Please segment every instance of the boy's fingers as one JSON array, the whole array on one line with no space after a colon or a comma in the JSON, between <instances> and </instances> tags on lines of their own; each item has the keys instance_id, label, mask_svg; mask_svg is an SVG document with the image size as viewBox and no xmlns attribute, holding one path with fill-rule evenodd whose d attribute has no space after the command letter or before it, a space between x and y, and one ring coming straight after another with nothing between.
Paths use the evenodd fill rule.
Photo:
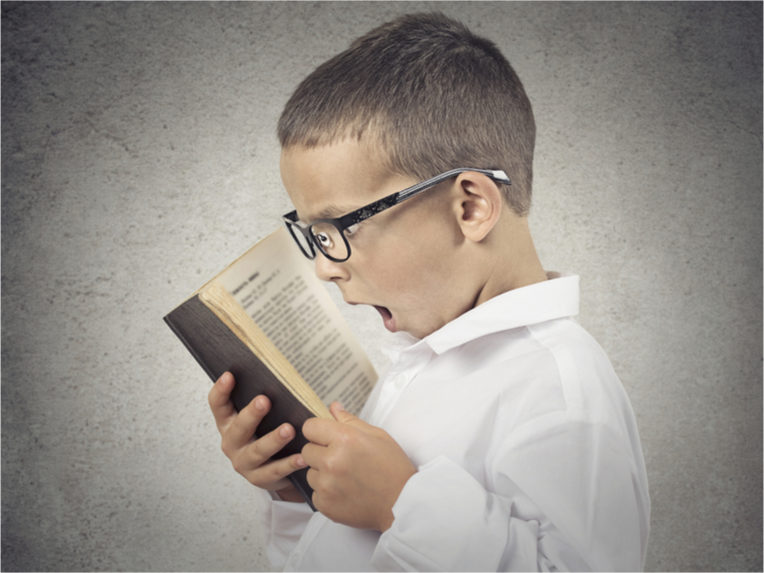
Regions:
<instances>
[{"instance_id":1,"label":"boy's fingers","mask_svg":"<svg viewBox=\"0 0 764 573\"><path fill-rule=\"evenodd\" d=\"M251 441L259 424L270 408L270 402L267 397L260 395L257 396L233 418L223 432L224 450L229 446L232 450L239 449Z\"/></svg>"},{"instance_id":2,"label":"boy's fingers","mask_svg":"<svg viewBox=\"0 0 764 573\"><path fill-rule=\"evenodd\" d=\"M282 449L288 443L294 438L295 434L294 430L290 424L282 424L281 426L250 444L245 451L248 459L248 463L252 464L249 469L263 465Z\"/></svg>"},{"instance_id":3,"label":"boy's fingers","mask_svg":"<svg viewBox=\"0 0 764 573\"><path fill-rule=\"evenodd\" d=\"M236 470L240 473L244 474L260 467L264 467L269 466L273 463L279 462L278 468L282 466L282 460L274 460L269 464L269 460L294 438L295 432L291 425L287 424L283 424L275 430L256 440L242 450L234 464ZM298 468L300 466L294 466L288 473ZM297 463L297 459L292 459L293 463ZM284 476L279 476L274 479L279 479ZM294 458L294 455L289 458Z\"/></svg>"},{"instance_id":4,"label":"boy's fingers","mask_svg":"<svg viewBox=\"0 0 764 573\"><path fill-rule=\"evenodd\" d=\"M236 412L230 399L230 395L234 387L235 383L233 375L229 372L225 372L215 383L208 394L208 402L219 430L221 430L227 422Z\"/></svg>"},{"instance_id":5,"label":"boy's fingers","mask_svg":"<svg viewBox=\"0 0 764 573\"><path fill-rule=\"evenodd\" d=\"M317 469L327 450L325 446L320 446L313 443L309 443L302 447L301 453L304 463L314 469Z\"/></svg>"},{"instance_id":6,"label":"boy's fingers","mask_svg":"<svg viewBox=\"0 0 764 573\"><path fill-rule=\"evenodd\" d=\"M286 478L295 471L304 467L304 463L299 454L295 454L285 458L275 460L243 474L246 479L252 483L270 490L276 490L283 489L290 486L290 482Z\"/></svg>"},{"instance_id":7,"label":"boy's fingers","mask_svg":"<svg viewBox=\"0 0 764 573\"><path fill-rule=\"evenodd\" d=\"M319 418L309 418L303 425L302 430L303 434L309 441L322 446L328 445L336 435L339 429L339 425L336 421Z\"/></svg>"}]
</instances>

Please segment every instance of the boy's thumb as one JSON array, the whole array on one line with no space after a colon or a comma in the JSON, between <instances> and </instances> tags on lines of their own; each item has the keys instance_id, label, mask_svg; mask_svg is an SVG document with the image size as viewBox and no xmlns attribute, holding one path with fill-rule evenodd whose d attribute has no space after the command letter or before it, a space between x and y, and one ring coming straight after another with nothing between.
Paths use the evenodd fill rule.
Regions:
<instances>
[{"instance_id":1,"label":"boy's thumb","mask_svg":"<svg viewBox=\"0 0 764 573\"><path fill-rule=\"evenodd\" d=\"M356 416L345 410L340 402L334 401L330 406L330 411L334 417L336 421L343 423L347 423L352 421L356 419Z\"/></svg>"}]
</instances>

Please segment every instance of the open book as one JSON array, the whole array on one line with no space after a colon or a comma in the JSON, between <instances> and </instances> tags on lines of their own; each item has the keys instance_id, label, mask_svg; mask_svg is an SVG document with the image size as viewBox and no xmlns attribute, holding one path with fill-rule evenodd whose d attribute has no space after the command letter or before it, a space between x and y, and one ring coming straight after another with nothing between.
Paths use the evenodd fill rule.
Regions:
<instances>
[{"instance_id":1,"label":"open book","mask_svg":"<svg viewBox=\"0 0 764 573\"><path fill-rule=\"evenodd\" d=\"M306 441L301 432L303 421L314 416L332 418L326 405L338 399L348 411L358 414L376 380L376 373L320 280L314 274L311 262L302 256L285 229L280 229L259 242L163 318L214 382L225 371L231 371L237 382L231 398L238 411L258 395L263 393L271 399L272 407L258 428L257 435L263 435L287 421L295 427L298 435L278 454L284 456L299 452ZM306 480L307 468L291 474L290 478L310 505L312 492Z\"/></svg>"}]
</instances>

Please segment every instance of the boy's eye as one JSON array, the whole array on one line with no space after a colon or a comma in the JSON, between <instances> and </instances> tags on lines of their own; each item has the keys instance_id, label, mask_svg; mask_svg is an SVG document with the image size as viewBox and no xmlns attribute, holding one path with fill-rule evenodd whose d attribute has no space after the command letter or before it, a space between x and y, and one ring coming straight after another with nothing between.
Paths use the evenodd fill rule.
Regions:
<instances>
[{"instance_id":1,"label":"boy's eye","mask_svg":"<svg viewBox=\"0 0 764 573\"><path fill-rule=\"evenodd\" d=\"M332 239L330 235L324 232L315 233L315 238L321 246L327 249L331 248L333 244Z\"/></svg>"}]
</instances>

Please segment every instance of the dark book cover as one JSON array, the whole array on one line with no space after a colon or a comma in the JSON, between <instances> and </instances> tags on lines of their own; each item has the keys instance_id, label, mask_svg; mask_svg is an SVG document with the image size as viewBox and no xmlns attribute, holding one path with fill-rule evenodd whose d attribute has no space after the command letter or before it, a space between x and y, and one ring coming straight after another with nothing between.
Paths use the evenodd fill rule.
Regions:
<instances>
[{"instance_id":1,"label":"dark book cover","mask_svg":"<svg viewBox=\"0 0 764 573\"><path fill-rule=\"evenodd\" d=\"M236 382L231 398L237 411L248 405L255 396L263 393L271 400L272 408L257 427L257 436L263 435L275 429L283 423L288 421L296 430L296 437L274 457L283 457L299 452L307 442L301 431L303 423L313 415L278 379L218 317L195 295L164 317L165 321L213 381L217 380L226 370L234 375ZM312 508L312 489L306 481L307 468L296 471L288 477Z\"/></svg>"}]
</instances>

